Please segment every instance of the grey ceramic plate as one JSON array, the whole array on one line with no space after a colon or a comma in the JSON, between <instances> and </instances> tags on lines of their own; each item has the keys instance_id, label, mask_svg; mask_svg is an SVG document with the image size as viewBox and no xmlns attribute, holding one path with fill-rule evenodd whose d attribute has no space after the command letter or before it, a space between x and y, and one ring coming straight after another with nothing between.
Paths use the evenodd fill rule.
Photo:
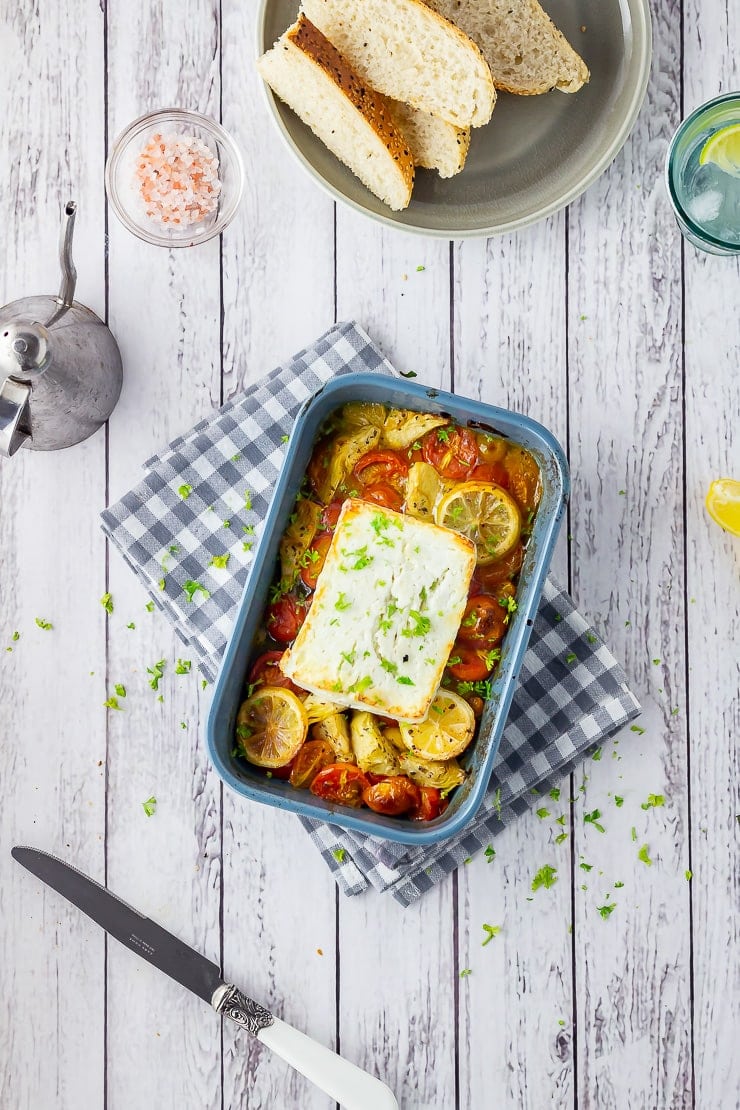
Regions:
<instances>
[{"instance_id":1,"label":"grey ceramic plate","mask_svg":"<svg viewBox=\"0 0 740 1110\"><path fill-rule=\"evenodd\" d=\"M575 94L552 93L528 98L500 93L490 124L473 131L469 156L463 173L444 181L434 171L418 170L411 204L404 212L394 213L371 193L329 152L301 121L266 88L267 103L282 136L304 167L335 198L378 221L411 232L447 238L485 236L521 228L551 214L574 200L606 169L624 143L634 123L645 94L651 58L651 31L648 0L546 0L546 10L584 59L592 74L589 84ZM258 18L258 50L264 53L297 17L297 0L262 0Z\"/></svg>"}]
</instances>

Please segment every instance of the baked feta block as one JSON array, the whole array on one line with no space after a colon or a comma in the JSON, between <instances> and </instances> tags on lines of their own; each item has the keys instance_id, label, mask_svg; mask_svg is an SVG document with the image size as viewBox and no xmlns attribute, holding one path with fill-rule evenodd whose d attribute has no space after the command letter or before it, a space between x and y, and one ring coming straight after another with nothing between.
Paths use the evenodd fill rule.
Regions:
<instances>
[{"instance_id":1,"label":"baked feta block","mask_svg":"<svg viewBox=\"0 0 740 1110\"><path fill-rule=\"evenodd\" d=\"M412 722L424 720L437 690L460 625L476 560L475 545L453 531L360 500L348 499L343 506L326 560L318 579L309 613L292 646L285 652L280 664L283 673L303 688L345 707L369 710L400 720Z\"/></svg>"}]
</instances>

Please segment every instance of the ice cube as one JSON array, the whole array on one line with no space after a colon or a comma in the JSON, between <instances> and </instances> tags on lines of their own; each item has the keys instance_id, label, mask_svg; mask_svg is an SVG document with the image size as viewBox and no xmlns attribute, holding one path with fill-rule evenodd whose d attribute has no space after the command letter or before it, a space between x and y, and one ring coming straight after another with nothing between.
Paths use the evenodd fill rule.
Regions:
<instances>
[{"instance_id":1,"label":"ice cube","mask_svg":"<svg viewBox=\"0 0 740 1110\"><path fill-rule=\"evenodd\" d=\"M717 219L723 204L723 194L718 191L710 190L693 197L687 204L687 211L692 220L699 225L705 225Z\"/></svg>"}]
</instances>

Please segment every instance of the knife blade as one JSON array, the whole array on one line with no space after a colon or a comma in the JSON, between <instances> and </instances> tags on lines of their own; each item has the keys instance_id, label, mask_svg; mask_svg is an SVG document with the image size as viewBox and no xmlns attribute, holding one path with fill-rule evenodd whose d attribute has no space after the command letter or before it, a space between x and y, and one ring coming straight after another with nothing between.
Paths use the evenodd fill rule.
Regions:
<instances>
[{"instance_id":1,"label":"knife blade","mask_svg":"<svg viewBox=\"0 0 740 1110\"><path fill-rule=\"evenodd\" d=\"M57 857L29 846L14 846L11 851L13 858L30 872L85 913L111 936L212 1006L217 1013L228 1017L249 1032L348 1110L398 1110L397 1100L389 1088L378 1079L276 1017L259 1003L243 994L235 985L224 982L218 966L86 875Z\"/></svg>"}]
</instances>

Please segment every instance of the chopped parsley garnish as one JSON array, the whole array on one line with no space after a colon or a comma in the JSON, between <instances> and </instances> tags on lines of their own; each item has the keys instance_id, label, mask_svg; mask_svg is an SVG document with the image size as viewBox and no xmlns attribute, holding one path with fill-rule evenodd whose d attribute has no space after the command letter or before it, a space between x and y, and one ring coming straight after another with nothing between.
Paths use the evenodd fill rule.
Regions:
<instances>
[{"instance_id":1,"label":"chopped parsley garnish","mask_svg":"<svg viewBox=\"0 0 740 1110\"><path fill-rule=\"evenodd\" d=\"M491 940L499 934L501 930L501 926L493 926L484 922L482 927L487 936L482 942L482 946L486 946Z\"/></svg>"},{"instance_id":2,"label":"chopped parsley garnish","mask_svg":"<svg viewBox=\"0 0 740 1110\"><path fill-rule=\"evenodd\" d=\"M440 442L445 443L449 442L450 437L450 433L449 429L445 427L440 427L442 428L437 429L437 437Z\"/></svg>"},{"instance_id":3,"label":"chopped parsley garnish","mask_svg":"<svg viewBox=\"0 0 740 1110\"><path fill-rule=\"evenodd\" d=\"M591 633L587 633L586 636L587 641L589 644L593 644L597 642L597 637Z\"/></svg>"},{"instance_id":4,"label":"chopped parsley garnish","mask_svg":"<svg viewBox=\"0 0 740 1110\"><path fill-rule=\"evenodd\" d=\"M652 866L652 861L649 855L649 850L647 844L643 844L640 848L638 852L638 859L648 866Z\"/></svg>"},{"instance_id":5,"label":"chopped parsley garnish","mask_svg":"<svg viewBox=\"0 0 740 1110\"><path fill-rule=\"evenodd\" d=\"M401 634L406 637L424 636L430 631L431 625L431 621L428 617L424 616L418 611L414 609L409 609L409 615L411 622L411 627L407 627L403 629Z\"/></svg>"},{"instance_id":6,"label":"chopped parsley garnish","mask_svg":"<svg viewBox=\"0 0 740 1110\"><path fill-rule=\"evenodd\" d=\"M452 656L448 659L447 666L449 667L453 667L462 663L463 661L461 656L455 655L457 656Z\"/></svg>"},{"instance_id":7,"label":"chopped parsley garnish","mask_svg":"<svg viewBox=\"0 0 740 1110\"><path fill-rule=\"evenodd\" d=\"M488 844L484 851L484 855L488 863L491 863L495 857L496 853L492 846L493 845Z\"/></svg>"},{"instance_id":8,"label":"chopped parsley garnish","mask_svg":"<svg viewBox=\"0 0 740 1110\"><path fill-rule=\"evenodd\" d=\"M281 443L286 443L288 442L290 437L289 434L283 434L281 437Z\"/></svg>"},{"instance_id":9,"label":"chopped parsley garnish","mask_svg":"<svg viewBox=\"0 0 740 1110\"><path fill-rule=\"evenodd\" d=\"M400 375L405 378L415 378L418 376L417 372L411 370L409 371L399 371Z\"/></svg>"},{"instance_id":10,"label":"chopped parsley garnish","mask_svg":"<svg viewBox=\"0 0 740 1110\"><path fill-rule=\"evenodd\" d=\"M506 611L506 615L504 618L504 623L508 625L511 615L517 610L518 606L514 597L504 596L498 599L499 603Z\"/></svg>"},{"instance_id":11,"label":"chopped parsley garnish","mask_svg":"<svg viewBox=\"0 0 740 1110\"><path fill-rule=\"evenodd\" d=\"M185 660L178 658L175 667L175 673L179 675L190 673L192 664L190 660Z\"/></svg>"},{"instance_id":12,"label":"chopped parsley garnish","mask_svg":"<svg viewBox=\"0 0 740 1110\"><path fill-rule=\"evenodd\" d=\"M501 820L501 789L499 786L494 793L492 800L493 807L499 820Z\"/></svg>"},{"instance_id":13,"label":"chopped parsley garnish","mask_svg":"<svg viewBox=\"0 0 740 1110\"><path fill-rule=\"evenodd\" d=\"M624 887L624 883L621 881L615 881L614 885L615 889L620 889Z\"/></svg>"},{"instance_id":14,"label":"chopped parsley garnish","mask_svg":"<svg viewBox=\"0 0 740 1110\"><path fill-rule=\"evenodd\" d=\"M136 626L134 621L130 622L126 625L127 629L131 630L135 630Z\"/></svg>"},{"instance_id":15,"label":"chopped parsley garnish","mask_svg":"<svg viewBox=\"0 0 740 1110\"><path fill-rule=\"evenodd\" d=\"M340 592L337 600L335 603L335 609L339 611L343 611L351 606L351 602L347 600L346 595L342 592Z\"/></svg>"},{"instance_id":16,"label":"chopped parsley garnish","mask_svg":"<svg viewBox=\"0 0 740 1110\"><path fill-rule=\"evenodd\" d=\"M163 591L165 588L166 583L166 579L164 576L158 581L158 585L159 589Z\"/></svg>"},{"instance_id":17,"label":"chopped parsley garnish","mask_svg":"<svg viewBox=\"0 0 740 1110\"><path fill-rule=\"evenodd\" d=\"M227 529L231 527L231 519L226 519L228 520L224 520L222 526Z\"/></svg>"},{"instance_id":18,"label":"chopped parsley garnish","mask_svg":"<svg viewBox=\"0 0 740 1110\"><path fill-rule=\"evenodd\" d=\"M343 692L343 686L342 681L338 680L333 683L330 689L334 692Z\"/></svg>"},{"instance_id":19,"label":"chopped parsley garnish","mask_svg":"<svg viewBox=\"0 0 740 1110\"><path fill-rule=\"evenodd\" d=\"M347 693L355 692L361 694L366 690L373 685L372 677L366 675L347 688Z\"/></svg>"},{"instance_id":20,"label":"chopped parsley garnish","mask_svg":"<svg viewBox=\"0 0 740 1110\"><path fill-rule=\"evenodd\" d=\"M594 866L581 861L580 865L580 868L587 872L590 872Z\"/></svg>"},{"instance_id":21,"label":"chopped parsley garnish","mask_svg":"<svg viewBox=\"0 0 740 1110\"><path fill-rule=\"evenodd\" d=\"M485 654L484 659L486 666L489 670L492 670L501 657L501 650L498 648L493 648Z\"/></svg>"},{"instance_id":22,"label":"chopped parsley garnish","mask_svg":"<svg viewBox=\"0 0 740 1110\"><path fill-rule=\"evenodd\" d=\"M557 869L549 865L543 865L536 873L532 881L531 886L532 891L535 892L542 887L549 889L554 885L557 880Z\"/></svg>"},{"instance_id":23,"label":"chopped parsley garnish","mask_svg":"<svg viewBox=\"0 0 740 1110\"><path fill-rule=\"evenodd\" d=\"M117 696L125 698L127 695L125 686L122 684L115 684L114 690Z\"/></svg>"},{"instance_id":24,"label":"chopped parsley garnish","mask_svg":"<svg viewBox=\"0 0 740 1110\"><path fill-rule=\"evenodd\" d=\"M114 710L120 710L121 706L119 705L118 700L115 696L110 696L103 704L104 707Z\"/></svg>"},{"instance_id":25,"label":"chopped parsley garnish","mask_svg":"<svg viewBox=\"0 0 740 1110\"><path fill-rule=\"evenodd\" d=\"M415 684L411 678L407 676L398 676L396 679L397 683L409 686L414 686Z\"/></svg>"},{"instance_id":26,"label":"chopped parsley garnish","mask_svg":"<svg viewBox=\"0 0 740 1110\"><path fill-rule=\"evenodd\" d=\"M150 601L146 603L145 608L148 612L153 612L155 608L154 602Z\"/></svg>"},{"instance_id":27,"label":"chopped parsley garnish","mask_svg":"<svg viewBox=\"0 0 740 1110\"><path fill-rule=\"evenodd\" d=\"M152 796L141 804L147 817L152 816L156 810L157 802L156 797Z\"/></svg>"},{"instance_id":28,"label":"chopped parsley garnish","mask_svg":"<svg viewBox=\"0 0 740 1110\"><path fill-rule=\"evenodd\" d=\"M221 555L215 555L212 557L210 565L220 569L223 569L227 568L230 557L229 552Z\"/></svg>"},{"instance_id":29,"label":"chopped parsley garnish","mask_svg":"<svg viewBox=\"0 0 740 1110\"><path fill-rule=\"evenodd\" d=\"M166 660L162 659L155 663L152 668L147 668L147 673L152 676L149 680L149 684L152 689L157 691L159 687L159 681L163 678Z\"/></svg>"},{"instance_id":30,"label":"chopped parsley garnish","mask_svg":"<svg viewBox=\"0 0 740 1110\"><path fill-rule=\"evenodd\" d=\"M340 655L342 659L346 661L349 665L353 665L355 661L355 653L354 649L349 652L341 652Z\"/></svg>"},{"instance_id":31,"label":"chopped parsley garnish","mask_svg":"<svg viewBox=\"0 0 740 1110\"><path fill-rule=\"evenodd\" d=\"M630 730L635 733L639 735L645 735L645 729L638 725L634 724L630 726Z\"/></svg>"},{"instance_id":32,"label":"chopped parsley garnish","mask_svg":"<svg viewBox=\"0 0 740 1110\"><path fill-rule=\"evenodd\" d=\"M631 838L633 842L636 842L637 838L636 828L633 826L631 829Z\"/></svg>"},{"instance_id":33,"label":"chopped parsley garnish","mask_svg":"<svg viewBox=\"0 0 740 1110\"><path fill-rule=\"evenodd\" d=\"M550 816L550 812L546 807L542 807L536 810L536 814L538 818L543 819Z\"/></svg>"},{"instance_id":34,"label":"chopped parsley garnish","mask_svg":"<svg viewBox=\"0 0 740 1110\"><path fill-rule=\"evenodd\" d=\"M194 602L194 595L200 591L206 599L210 597L210 593L200 582L189 580L183 584L183 591L190 602Z\"/></svg>"},{"instance_id":35,"label":"chopped parsley garnish","mask_svg":"<svg viewBox=\"0 0 740 1110\"><path fill-rule=\"evenodd\" d=\"M470 614L461 622L461 627L472 627L476 624L477 616L476 611L472 610Z\"/></svg>"},{"instance_id":36,"label":"chopped parsley garnish","mask_svg":"<svg viewBox=\"0 0 740 1110\"><path fill-rule=\"evenodd\" d=\"M689 881L692 879L692 872L689 868L684 872L686 880Z\"/></svg>"},{"instance_id":37,"label":"chopped parsley garnish","mask_svg":"<svg viewBox=\"0 0 740 1110\"><path fill-rule=\"evenodd\" d=\"M549 797L555 802L559 801L560 797L560 789L554 786L549 792Z\"/></svg>"},{"instance_id":38,"label":"chopped parsley garnish","mask_svg":"<svg viewBox=\"0 0 740 1110\"><path fill-rule=\"evenodd\" d=\"M557 835L554 839L555 844L559 844L563 842L568 838L568 834L563 831Z\"/></svg>"},{"instance_id":39,"label":"chopped parsley garnish","mask_svg":"<svg viewBox=\"0 0 740 1110\"><path fill-rule=\"evenodd\" d=\"M207 679L203 678L202 680L201 678L201 686L202 690L205 690L209 684Z\"/></svg>"},{"instance_id":40,"label":"chopped parsley garnish","mask_svg":"<svg viewBox=\"0 0 740 1110\"><path fill-rule=\"evenodd\" d=\"M566 663L570 665L571 664L577 661L577 655L574 653L569 653L565 659Z\"/></svg>"},{"instance_id":41,"label":"chopped parsley garnish","mask_svg":"<svg viewBox=\"0 0 740 1110\"><path fill-rule=\"evenodd\" d=\"M355 551L349 551L342 548L342 555L349 559L355 559L354 563L349 569L360 570L371 564L374 560L374 556L368 554L367 545L365 545ZM320 557L316 551L316 558Z\"/></svg>"},{"instance_id":42,"label":"chopped parsley garnish","mask_svg":"<svg viewBox=\"0 0 740 1110\"><path fill-rule=\"evenodd\" d=\"M248 541L242 541L242 550L245 552L251 552L253 547L253 543Z\"/></svg>"},{"instance_id":43,"label":"chopped parsley garnish","mask_svg":"<svg viewBox=\"0 0 740 1110\"><path fill-rule=\"evenodd\" d=\"M595 809L590 813L584 814L584 823L588 823L594 826L599 832L604 833L605 831L604 826L598 821L601 816L601 813L599 809Z\"/></svg>"},{"instance_id":44,"label":"chopped parsley garnish","mask_svg":"<svg viewBox=\"0 0 740 1110\"><path fill-rule=\"evenodd\" d=\"M387 606L385 616L379 619L379 628L383 631L389 631L392 625L392 617L399 611L397 606L393 602L389 602Z\"/></svg>"},{"instance_id":45,"label":"chopped parsley garnish","mask_svg":"<svg viewBox=\"0 0 740 1110\"><path fill-rule=\"evenodd\" d=\"M53 630L53 625L51 622L47 621L40 617L36 617L35 622L38 627L43 630Z\"/></svg>"},{"instance_id":46,"label":"chopped parsley garnish","mask_svg":"<svg viewBox=\"0 0 740 1110\"><path fill-rule=\"evenodd\" d=\"M473 682L469 681L463 681L457 682L456 687L457 693L464 697L472 694L479 696L485 700L491 696L491 684L490 680L478 680Z\"/></svg>"},{"instance_id":47,"label":"chopped parsley garnish","mask_svg":"<svg viewBox=\"0 0 740 1110\"><path fill-rule=\"evenodd\" d=\"M648 795L647 801L641 804L641 808L644 810L648 810L650 808L655 808L665 806L665 795L652 793Z\"/></svg>"},{"instance_id":48,"label":"chopped parsley garnish","mask_svg":"<svg viewBox=\"0 0 740 1110\"><path fill-rule=\"evenodd\" d=\"M112 595L107 591L100 599L100 603L108 614L112 614L114 610L114 607Z\"/></svg>"},{"instance_id":49,"label":"chopped parsley garnish","mask_svg":"<svg viewBox=\"0 0 740 1110\"><path fill-rule=\"evenodd\" d=\"M384 670L392 675L396 675L398 668L397 664L383 657L380 657L380 663L383 670Z\"/></svg>"},{"instance_id":50,"label":"chopped parsley garnish","mask_svg":"<svg viewBox=\"0 0 740 1110\"><path fill-rule=\"evenodd\" d=\"M254 534L255 530L255 524L250 524L248 525L242 525L242 531L246 534Z\"/></svg>"},{"instance_id":51,"label":"chopped parsley garnish","mask_svg":"<svg viewBox=\"0 0 740 1110\"><path fill-rule=\"evenodd\" d=\"M472 972L470 968L465 968L460 971L460 978L464 978L469 976L473 973Z\"/></svg>"},{"instance_id":52,"label":"chopped parsley garnish","mask_svg":"<svg viewBox=\"0 0 740 1110\"><path fill-rule=\"evenodd\" d=\"M418 265L416 268L416 272L422 272L426 269L424 265Z\"/></svg>"},{"instance_id":53,"label":"chopped parsley garnish","mask_svg":"<svg viewBox=\"0 0 740 1110\"><path fill-rule=\"evenodd\" d=\"M602 757L602 749L598 746L592 753L592 759L595 761L600 761Z\"/></svg>"},{"instance_id":54,"label":"chopped parsley garnish","mask_svg":"<svg viewBox=\"0 0 740 1110\"><path fill-rule=\"evenodd\" d=\"M654 665L660 665L661 661L660 658L653 658L652 662L653 662Z\"/></svg>"},{"instance_id":55,"label":"chopped parsley garnish","mask_svg":"<svg viewBox=\"0 0 740 1110\"><path fill-rule=\"evenodd\" d=\"M252 496L251 491L247 489L244 493L244 508L248 511L252 509Z\"/></svg>"},{"instance_id":56,"label":"chopped parsley garnish","mask_svg":"<svg viewBox=\"0 0 740 1110\"><path fill-rule=\"evenodd\" d=\"M615 805L619 808L621 808L624 802L624 797L614 794L614 799Z\"/></svg>"},{"instance_id":57,"label":"chopped parsley garnish","mask_svg":"<svg viewBox=\"0 0 740 1110\"><path fill-rule=\"evenodd\" d=\"M599 913L603 919L607 919L614 910L616 908L614 904L606 904L597 908Z\"/></svg>"},{"instance_id":58,"label":"chopped parsley garnish","mask_svg":"<svg viewBox=\"0 0 740 1110\"><path fill-rule=\"evenodd\" d=\"M192 492L192 486L188 484L182 484L178 489L178 494L183 500L187 500Z\"/></svg>"},{"instance_id":59,"label":"chopped parsley garnish","mask_svg":"<svg viewBox=\"0 0 740 1110\"><path fill-rule=\"evenodd\" d=\"M346 853L344 848L337 848L332 851L332 855L337 862L341 864L344 861Z\"/></svg>"}]
</instances>

